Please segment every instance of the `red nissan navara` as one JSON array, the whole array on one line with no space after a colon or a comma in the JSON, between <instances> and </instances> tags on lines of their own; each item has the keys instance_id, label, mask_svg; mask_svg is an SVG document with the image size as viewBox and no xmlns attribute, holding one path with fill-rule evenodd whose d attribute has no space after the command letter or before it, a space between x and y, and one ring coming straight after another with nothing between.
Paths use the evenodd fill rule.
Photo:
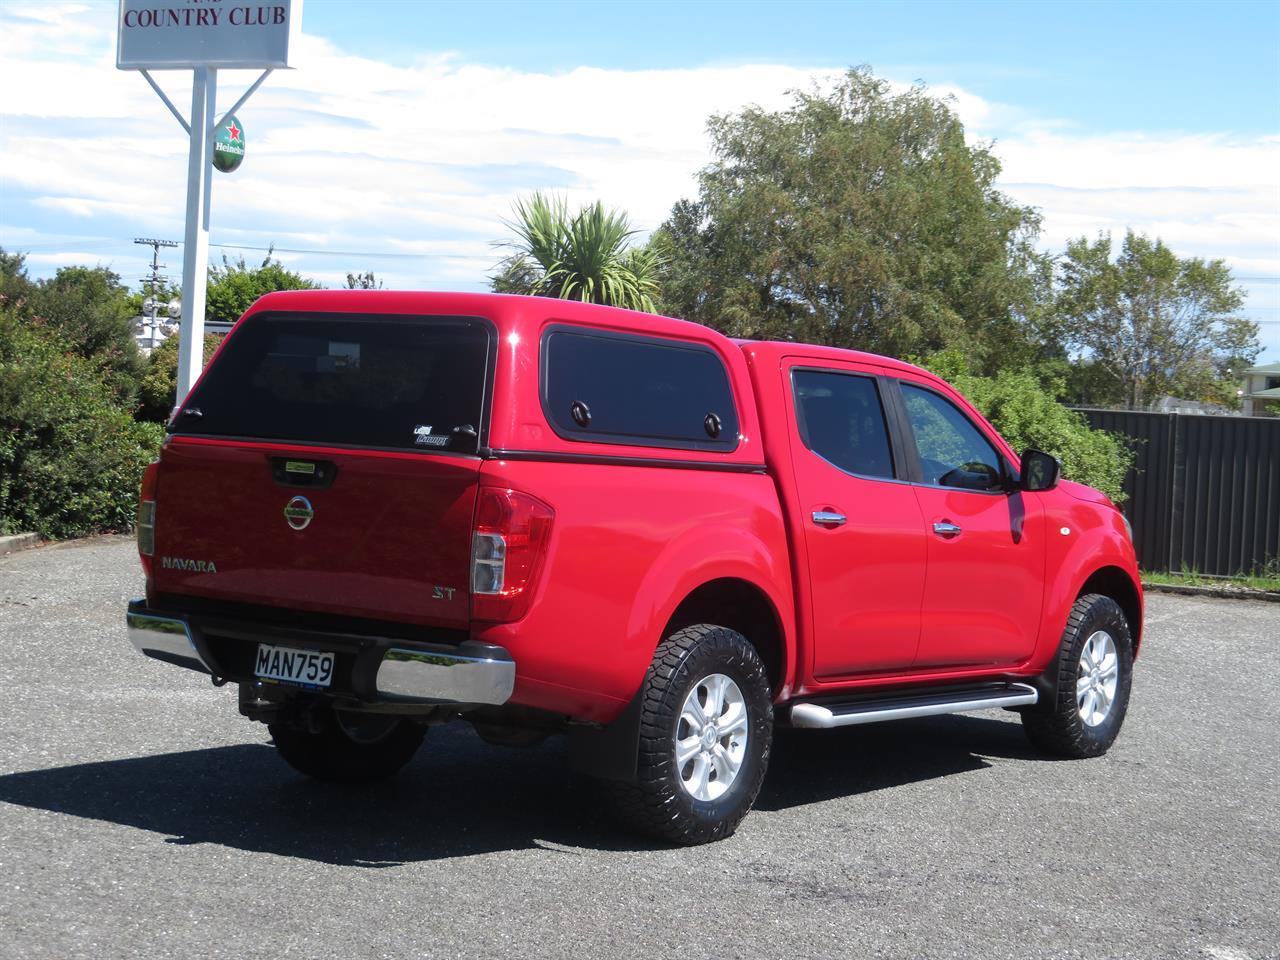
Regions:
<instances>
[{"instance_id":1,"label":"red nissan navara","mask_svg":"<svg viewBox=\"0 0 1280 960\"><path fill-rule=\"evenodd\" d=\"M1060 478L1058 462L1036 449L1017 454L964 398L932 373L887 357L797 343L732 341L700 324L543 297L373 291L300 291L266 295L241 319L173 418L159 460L145 472L137 528L147 596L128 605L128 635L143 654L236 684L243 715L267 723L283 760L311 777L352 782L389 776L411 759L430 725L465 719L487 740L518 745L565 733L573 765L606 781L624 819L646 833L687 845L728 836L751 808L767 769L774 723L809 729L997 707L1016 709L1033 744L1051 755L1089 758L1107 751L1124 720L1143 621L1143 596L1127 521L1103 493Z\"/></svg>"}]
</instances>

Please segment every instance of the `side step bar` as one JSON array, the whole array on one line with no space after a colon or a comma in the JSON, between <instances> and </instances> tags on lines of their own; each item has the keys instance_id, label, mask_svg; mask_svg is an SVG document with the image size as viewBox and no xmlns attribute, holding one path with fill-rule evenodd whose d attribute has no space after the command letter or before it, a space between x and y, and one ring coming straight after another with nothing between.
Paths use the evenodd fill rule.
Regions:
<instances>
[{"instance_id":1,"label":"side step bar","mask_svg":"<svg viewBox=\"0 0 1280 960\"><path fill-rule=\"evenodd\" d=\"M793 704L789 713L791 726L799 728L820 729L909 718L1033 704L1038 700L1038 691L1025 683L1008 683L944 689L821 704L804 702Z\"/></svg>"}]
</instances>

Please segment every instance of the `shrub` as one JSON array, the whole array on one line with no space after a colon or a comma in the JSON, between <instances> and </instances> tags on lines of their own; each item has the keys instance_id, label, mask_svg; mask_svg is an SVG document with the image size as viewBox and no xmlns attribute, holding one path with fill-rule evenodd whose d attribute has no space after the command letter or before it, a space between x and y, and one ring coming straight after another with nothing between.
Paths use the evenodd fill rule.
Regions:
<instances>
[{"instance_id":1,"label":"shrub","mask_svg":"<svg viewBox=\"0 0 1280 960\"><path fill-rule=\"evenodd\" d=\"M126 406L133 402L144 361L134 340L133 317L129 295L118 275L103 267L92 268L69 266L59 268L54 278L40 281L31 287L28 302L22 312L30 324L48 326L67 348L94 362L112 388L118 401Z\"/></svg>"},{"instance_id":2,"label":"shrub","mask_svg":"<svg viewBox=\"0 0 1280 960\"><path fill-rule=\"evenodd\" d=\"M180 336L174 333L154 348L147 360L147 364L139 385L137 419L161 423L166 422L175 403ZM206 334L204 338L203 363L206 367L223 338L216 334Z\"/></svg>"},{"instance_id":3,"label":"shrub","mask_svg":"<svg viewBox=\"0 0 1280 960\"><path fill-rule=\"evenodd\" d=\"M990 378L969 374L965 357L953 351L943 351L930 357L923 365L956 386L983 414L1018 452L1036 446L1062 461L1063 476L1099 489L1118 504L1124 502L1123 482L1134 458L1125 440L1107 432L1091 428L1081 414L1062 405L1033 373L1025 371L1004 371Z\"/></svg>"},{"instance_id":4,"label":"shrub","mask_svg":"<svg viewBox=\"0 0 1280 960\"><path fill-rule=\"evenodd\" d=\"M98 532L123 530L132 526L142 470L156 456L163 433L160 425L135 422L129 410L119 405L113 389L114 373L108 366L67 350L50 330L24 322L8 304L0 304L0 532L33 531L50 538L70 538Z\"/></svg>"}]
</instances>

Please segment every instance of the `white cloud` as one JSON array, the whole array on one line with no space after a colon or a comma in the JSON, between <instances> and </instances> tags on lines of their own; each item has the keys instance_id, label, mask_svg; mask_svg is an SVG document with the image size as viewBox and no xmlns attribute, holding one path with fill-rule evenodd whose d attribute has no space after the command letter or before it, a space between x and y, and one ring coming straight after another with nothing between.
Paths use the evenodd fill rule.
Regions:
<instances>
[{"instance_id":1,"label":"white cloud","mask_svg":"<svg viewBox=\"0 0 1280 960\"><path fill-rule=\"evenodd\" d=\"M1002 162L1004 177L1012 182L1048 183L1079 188L1104 189L1123 187L1168 188L1200 186L1219 188L1280 184L1280 135L1249 140L1221 135L1165 135L1141 133L1100 136L1078 136L1035 130L1021 136L997 141L995 149Z\"/></svg>"},{"instance_id":2,"label":"white cloud","mask_svg":"<svg viewBox=\"0 0 1280 960\"><path fill-rule=\"evenodd\" d=\"M66 266L84 266L88 267L105 266L113 269L113 258L100 253L69 249L56 252L30 253L26 257L26 265L29 270L51 274L59 268Z\"/></svg>"},{"instance_id":3,"label":"white cloud","mask_svg":"<svg viewBox=\"0 0 1280 960\"><path fill-rule=\"evenodd\" d=\"M641 71L582 67L554 74L469 63L446 53L400 67L348 54L324 38L304 35L295 52L295 70L276 72L240 113L249 140L242 171L215 179L213 240L265 246L424 254L422 259L292 256L299 270L341 284L347 269L373 269L398 286L479 288L498 253L491 247L516 196L549 186L574 202L598 199L627 210L644 231L663 221L675 199L696 194L696 172L710 160L706 118L754 103L776 109L789 103L788 90L827 86L839 73L763 63ZM109 228L182 236L187 138L140 76L114 69L114 5L44 5L0 11L0 89L11 91L0 106L0 181L7 196L17 189L44 220L38 225L75 250L75 235L101 237ZM1280 136L1256 138L1150 132L1097 135L944 85L930 90L949 97L975 139L992 141L1003 166L1002 190L1043 212L1043 244L1057 250L1070 238L1109 230L1118 240L1128 228L1160 236L1179 254L1223 258L1256 276L1280 274ZM180 110L190 108L189 74L173 70L156 76ZM7 202L0 243L40 247ZM222 73L220 103L228 107L254 76ZM45 252L32 266L53 262Z\"/></svg>"},{"instance_id":4,"label":"white cloud","mask_svg":"<svg viewBox=\"0 0 1280 960\"><path fill-rule=\"evenodd\" d=\"M1250 274L1280 274L1280 203L1273 188L1266 186L1230 187L1113 187L1097 189L1040 184L1005 183L1002 189L1019 202L1040 208L1043 216L1042 244L1049 250L1061 250L1069 239L1109 232L1117 250L1127 228L1162 238L1178 255L1225 259L1236 271L1247 265Z\"/></svg>"},{"instance_id":5,"label":"white cloud","mask_svg":"<svg viewBox=\"0 0 1280 960\"><path fill-rule=\"evenodd\" d=\"M52 4L41 3L7 5L1 22L11 23L11 28L0 32L0 60L25 55L46 55L51 49L64 56L70 54L83 55L97 50L104 29L103 22L114 23L114 10L93 9L83 4Z\"/></svg>"}]
</instances>

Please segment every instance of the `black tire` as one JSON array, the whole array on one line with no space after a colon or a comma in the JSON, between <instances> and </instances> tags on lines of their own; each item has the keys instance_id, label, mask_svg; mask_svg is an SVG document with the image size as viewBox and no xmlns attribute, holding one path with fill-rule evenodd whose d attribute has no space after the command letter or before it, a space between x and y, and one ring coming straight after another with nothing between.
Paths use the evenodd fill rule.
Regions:
<instances>
[{"instance_id":1,"label":"black tire","mask_svg":"<svg viewBox=\"0 0 1280 960\"><path fill-rule=\"evenodd\" d=\"M310 777L329 782L358 783L377 781L394 775L413 758L425 735L425 726L394 717L337 712L330 710L320 715L318 732L285 724L270 724L269 729L280 756L294 769Z\"/></svg>"},{"instance_id":2,"label":"black tire","mask_svg":"<svg viewBox=\"0 0 1280 960\"><path fill-rule=\"evenodd\" d=\"M1132 641L1128 624L1122 609L1112 598L1097 593L1081 596L1073 605L1061 642L1058 657L1057 700L1041 708L1023 712L1023 727L1034 746L1045 753L1066 758L1084 758L1102 755L1108 750L1118 735L1127 710L1132 679ZM1115 687L1104 714L1100 710L1088 711L1088 706L1102 701L1087 699L1090 676L1082 668L1082 659L1087 644L1100 633L1109 637L1115 652ZM1077 683L1085 685L1084 702L1078 698ZM1081 711L1091 712L1091 722L1087 722ZM1097 676L1104 676L1109 671L1101 670Z\"/></svg>"},{"instance_id":3,"label":"black tire","mask_svg":"<svg viewBox=\"0 0 1280 960\"><path fill-rule=\"evenodd\" d=\"M720 626L702 624L683 628L658 646L643 686L638 751L638 775L636 783L611 783L616 811L627 826L648 836L682 845L695 845L729 837L754 804L767 768L773 732L772 700L767 673L755 649L740 633ZM681 768L676 759L677 739L681 734L692 743L692 730L681 714L691 695L705 705L709 682L726 692L720 717L711 717L706 756L719 749L716 761L709 765L706 759L688 760ZM703 790L716 790L721 762L740 749L742 758L728 785L719 796L700 800L692 792L699 781ZM734 726L739 704L745 712L745 744L734 733L718 738L720 720ZM693 768L698 762L704 772L700 782ZM727 677L732 687L715 677Z\"/></svg>"}]
</instances>

